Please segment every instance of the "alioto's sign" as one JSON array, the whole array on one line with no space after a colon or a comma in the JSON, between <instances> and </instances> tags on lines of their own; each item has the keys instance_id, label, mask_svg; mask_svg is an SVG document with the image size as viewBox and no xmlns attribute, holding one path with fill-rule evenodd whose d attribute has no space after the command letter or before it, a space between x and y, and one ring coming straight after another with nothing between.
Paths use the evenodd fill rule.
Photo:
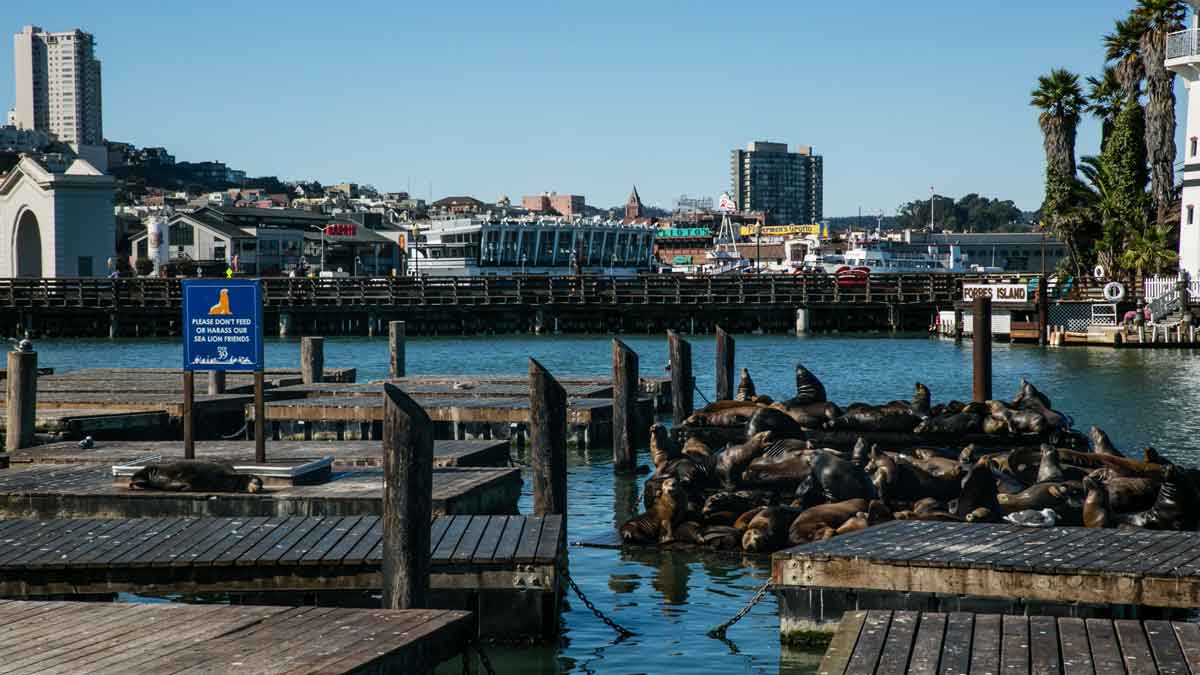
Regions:
<instances>
[{"instance_id":1,"label":"alioto's sign","mask_svg":"<svg viewBox=\"0 0 1200 675\"><path fill-rule=\"evenodd\" d=\"M182 280L183 300L184 370L233 371L259 371L263 369L262 311L261 288L259 280Z\"/></svg>"},{"instance_id":2,"label":"alioto's sign","mask_svg":"<svg viewBox=\"0 0 1200 675\"><path fill-rule=\"evenodd\" d=\"M994 303L1008 303L1019 304L1031 302L1027 286L1022 284L963 284L963 300L968 302L983 297L991 298Z\"/></svg>"}]
</instances>

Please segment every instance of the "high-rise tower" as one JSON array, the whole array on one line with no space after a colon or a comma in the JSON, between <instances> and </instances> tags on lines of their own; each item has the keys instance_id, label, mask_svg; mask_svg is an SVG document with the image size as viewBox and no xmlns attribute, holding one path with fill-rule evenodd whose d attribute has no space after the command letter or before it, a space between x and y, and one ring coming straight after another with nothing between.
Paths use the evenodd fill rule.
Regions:
<instances>
[{"instance_id":1,"label":"high-rise tower","mask_svg":"<svg viewBox=\"0 0 1200 675\"><path fill-rule=\"evenodd\" d=\"M1192 279L1200 279L1200 212L1200 152L1200 73L1200 0L1187 0L1193 9L1190 29L1169 35L1166 50L1166 67L1181 76L1185 82L1187 93L1187 105L1184 166L1179 247L1179 268Z\"/></svg>"},{"instance_id":2,"label":"high-rise tower","mask_svg":"<svg viewBox=\"0 0 1200 675\"><path fill-rule=\"evenodd\" d=\"M789 152L787 144L758 141L749 144L746 150L733 150L731 154L731 185L733 197L739 211L748 212L761 211L767 213L770 220L782 224L810 224L818 222L823 218L823 157L814 154L811 146L798 146L795 152Z\"/></svg>"},{"instance_id":3,"label":"high-rise tower","mask_svg":"<svg viewBox=\"0 0 1200 675\"><path fill-rule=\"evenodd\" d=\"M59 141L77 146L95 146L103 143L100 61L94 57L94 39L91 34L76 30L65 32L49 33L36 26L27 26L14 36L14 51L16 102L13 118L18 127L54 133Z\"/></svg>"}]
</instances>

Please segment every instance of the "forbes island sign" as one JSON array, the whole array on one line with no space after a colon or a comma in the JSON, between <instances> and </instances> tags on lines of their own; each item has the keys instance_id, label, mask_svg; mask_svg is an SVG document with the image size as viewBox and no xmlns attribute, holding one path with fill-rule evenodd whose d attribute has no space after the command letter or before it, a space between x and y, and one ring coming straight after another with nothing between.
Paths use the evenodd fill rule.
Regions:
<instances>
[{"instance_id":1,"label":"forbes island sign","mask_svg":"<svg viewBox=\"0 0 1200 675\"><path fill-rule=\"evenodd\" d=\"M1021 304L1030 302L1028 287L1022 284L963 284L963 301L970 302L978 298L991 298L994 303L1000 303Z\"/></svg>"}]
</instances>

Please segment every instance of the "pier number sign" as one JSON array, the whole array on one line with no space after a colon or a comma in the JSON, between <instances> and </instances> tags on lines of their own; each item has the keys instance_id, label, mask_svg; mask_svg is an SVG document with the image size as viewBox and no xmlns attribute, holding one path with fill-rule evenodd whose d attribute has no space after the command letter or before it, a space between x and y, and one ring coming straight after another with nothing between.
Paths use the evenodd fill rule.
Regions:
<instances>
[{"instance_id":1,"label":"pier number sign","mask_svg":"<svg viewBox=\"0 0 1200 675\"><path fill-rule=\"evenodd\" d=\"M261 288L259 280L215 280L198 279L194 280L182 280L183 303L184 369L206 371L259 371L263 369L262 311Z\"/></svg>"},{"instance_id":2,"label":"pier number sign","mask_svg":"<svg viewBox=\"0 0 1200 675\"><path fill-rule=\"evenodd\" d=\"M1029 299L1028 286L1021 284L963 284L963 300L968 302L983 297L991 298L994 303L1028 303Z\"/></svg>"}]
</instances>

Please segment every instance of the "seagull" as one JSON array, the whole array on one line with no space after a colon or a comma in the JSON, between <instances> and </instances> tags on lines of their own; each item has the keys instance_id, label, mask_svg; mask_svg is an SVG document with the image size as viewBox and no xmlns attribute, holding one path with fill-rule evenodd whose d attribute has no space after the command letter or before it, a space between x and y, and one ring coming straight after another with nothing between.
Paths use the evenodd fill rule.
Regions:
<instances>
[{"instance_id":1,"label":"seagull","mask_svg":"<svg viewBox=\"0 0 1200 675\"><path fill-rule=\"evenodd\" d=\"M1052 527L1056 524L1057 519L1057 515L1055 511L1049 508L1045 508L1039 511L1030 509L1017 512L1005 516L1004 520L1016 525L1027 527L1047 528Z\"/></svg>"},{"instance_id":2,"label":"seagull","mask_svg":"<svg viewBox=\"0 0 1200 675\"><path fill-rule=\"evenodd\" d=\"M77 444L82 449L92 449L94 446L94 441L91 436L87 436Z\"/></svg>"}]
</instances>

